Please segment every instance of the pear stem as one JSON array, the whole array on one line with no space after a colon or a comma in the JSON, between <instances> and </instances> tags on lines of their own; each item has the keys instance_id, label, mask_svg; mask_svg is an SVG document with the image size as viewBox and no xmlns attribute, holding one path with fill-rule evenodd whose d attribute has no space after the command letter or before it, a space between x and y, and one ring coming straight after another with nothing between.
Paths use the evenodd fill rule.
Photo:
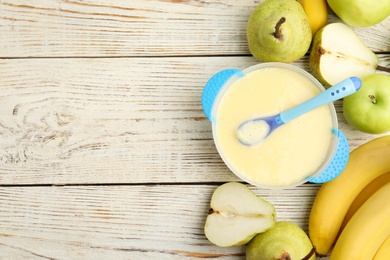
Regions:
<instances>
[{"instance_id":1,"label":"pear stem","mask_svg":"<svg viewBox=\"0 0 390 260\"><path fill-rule=\"evenodd\" d=\"M286 18L284 17L282 17L277 23L275 27L275 32L273 34L274 37L280 40L284 39L283 38L281 31L281 28L280 28L282 24L286 21Z\"/></svg>"},{"instance_id":2,"label":"pear stem","mask_svg":"<svg viewBox=\"0 0 390 260\"><path fill-rule=\"evenodd\" d=\"M314 246L308 254L303 258L301 259L304 260L309 260L316 252L316 247Z\"/></svg>"},{"instance_id":3,"label":"pear stem","mask_svg":"<svg viewBox=\"0 0 390 260\"><path fill-rule=\"evenodd\" d=\"M377 102L377 100L375 96L373 95L369 95L368 97L370 98L373 104L376 104Z\"/></svg>"},{"instance_id":4,"label":"pear stem","mask_svg":"<svg viewBox=\"0 0 390 260\"><path fill-rule=\"evenodd\" d=\"M377 70L386 72L390 73L390 68L389 68L382 66L377 66L376 70L377 68Z\"/></svg>"}]
</instances>

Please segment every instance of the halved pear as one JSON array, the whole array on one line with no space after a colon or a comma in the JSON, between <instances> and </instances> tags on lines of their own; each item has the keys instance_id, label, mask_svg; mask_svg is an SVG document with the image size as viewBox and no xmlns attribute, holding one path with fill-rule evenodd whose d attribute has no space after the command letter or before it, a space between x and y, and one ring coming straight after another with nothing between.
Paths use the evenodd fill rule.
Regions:
<instances>
[{"instance_id":1,"label":"halved pear","mask_svg":"<svg viewBox=\"0 0 390 260\"><path fill-rule=\"evenodd\" d=\"M219 246L224 247L239 245L243 245L247 243L257 234L265 231L273 226L276 220L276 215L274 206L262 198L258 196L245 185L237 182L229 182L218 187L213 193L210 204L211 208L207 217L204 229L205 234L209 241Z\"/></svg>"},{"instance_id":2,"label":"halved pear","mask_svg":"<svg viewBox=\"0 0 390 260\"><path fill-rule=\"evenodd\" d=\"M378 59L375 53L370 50L360 39L356 33L348 26L342 23L332 23L325 26L317 32L313 40L312 46L309 59L309 64L312 74L322 83L327 86L333 85L351 76L361 77L367 75L375 73L378 63Z\"/></svg>"}]
</instances>

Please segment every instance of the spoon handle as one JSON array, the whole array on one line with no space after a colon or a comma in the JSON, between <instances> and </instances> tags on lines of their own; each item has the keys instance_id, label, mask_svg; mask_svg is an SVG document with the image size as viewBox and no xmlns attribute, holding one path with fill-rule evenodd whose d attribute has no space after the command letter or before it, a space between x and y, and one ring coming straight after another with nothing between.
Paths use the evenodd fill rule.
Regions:
<instances>
[{"instance_id":1,"label":"spoon handle","mask_svg":"<svg viewBox=\"0 0 390 260\"><path fill-rule=\"evenodd\" d=\"M283 122L286 123L296 118L301 115L321 106L332 102L345 97L349 95L354 93L360 89L362 84L361 80L357 77L350 77L333 86L316 96L299 105L285 111L280 114L280 117Z\"/></svg>"}]
</instances>

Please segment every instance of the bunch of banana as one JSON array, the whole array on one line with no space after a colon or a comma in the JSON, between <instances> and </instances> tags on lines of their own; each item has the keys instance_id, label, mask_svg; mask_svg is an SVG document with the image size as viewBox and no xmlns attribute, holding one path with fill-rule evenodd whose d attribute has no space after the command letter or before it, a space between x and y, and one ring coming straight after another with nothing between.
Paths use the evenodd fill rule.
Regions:
<instances>
[{"instance_id":1,"label":"bunch of banana","mask_svg":"<svg viewBox=\"0 0 390 260\"><path fill-rule=\"evenodd\" d=\"M345 259L373 259L378 250L386 239L390 233L390 206L387 202L390 197L390 183L387 183L373 194L357 211L350 220L341 233L333 249L330 259L340 260Z\"/></svg>"},{"instance_id":2,"label":"bunch of banana","mask_svg":"<svg viewBox=\"0 0 390 260\"><path fill-rule=\"evenodd\" d=\"M389 171L377 177L366 186L359 194L354 200L350 207L349 208L345 216L342 224L340 230L340 232L344 229L346 225L359 208L363 205L364 202L380 188L385 184L389 182L390 182L390 171Z\"/></svg>"},{"instance_id":3,"label":"bunch of banana","mask_svg":"<svg viewBox=\"0 0 390 260\"><path fill-rule=\"evenodd\" d=\"M309 221L309 236L319 255L326 255L337 240L331 259L372 259L379 260L381 255L388 255L390 238L386 239L390 234L390 204L386 202L390 197L390 183L389 179L390 165L390 134L371 140L352 151L345 169L336 179L322 185L313 204ZM367 258L361 258L364 253L372 256Z\"/></svg>"}]
</instances>

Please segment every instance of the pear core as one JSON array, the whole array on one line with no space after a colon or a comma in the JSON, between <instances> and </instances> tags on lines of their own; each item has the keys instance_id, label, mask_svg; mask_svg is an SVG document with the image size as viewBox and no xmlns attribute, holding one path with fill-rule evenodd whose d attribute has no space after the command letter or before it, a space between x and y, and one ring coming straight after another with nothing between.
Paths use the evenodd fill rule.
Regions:
<instances>
[{"instance_id":1,"label":"pear core","mask_svg":"<svg viewBox=\"0 0 390 260\"><path fill-rule=\"evenodd\" d=\"M328 24L319 30L314 37L309 58L309 66L312 73L317 79L327 87L338 83L346 78L354 76L359 77L374 74L378 65L378 58L375 53L366 46L364 44L358 36L347 24L337 22Z\"/></svg>"},{"instance_id":2,"label":"pear core","mask_svg":"<svg viewBox=\"0 0 390 260\"><path fill-rule=\"evenodd\" d=\"M209 241L219 246L224 247L239 245L243 245L247 243L258 233L263 232L273 226L276 220L276 215L274 206L262 198L258 196L245 185L237 182L228 182L216 188L212 196L210 203L210 209L207 216L204 228L205 234Z\"/></svg>"}]
</instances>

